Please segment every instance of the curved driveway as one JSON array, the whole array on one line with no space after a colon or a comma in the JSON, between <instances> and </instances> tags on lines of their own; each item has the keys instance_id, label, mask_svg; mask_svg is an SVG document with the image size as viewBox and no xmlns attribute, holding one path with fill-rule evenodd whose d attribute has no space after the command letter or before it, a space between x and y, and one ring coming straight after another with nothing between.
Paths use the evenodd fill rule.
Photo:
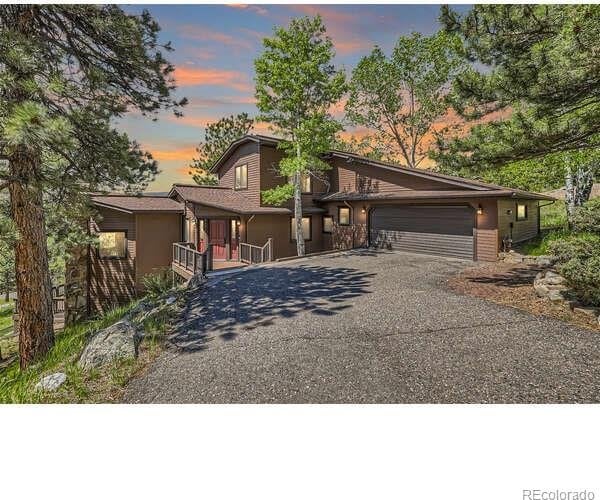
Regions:
<instances>
[{"instance_id":1,"label":"curved driveway","mask_svg":"<svg viewBox=\"0 0 600 500\"><path fill-rule=\"evenodd\" d=\"M525 312L453 292L445 286L444 280L473 262L404 253L355 251L275 264L217 278L210 285L192 293L172 339L172 346L152 365L148 372L128 385L125 402L198 403L321 403L600 402L600 335L545 317L535 317Z\"/></svg>"}]
</instances>

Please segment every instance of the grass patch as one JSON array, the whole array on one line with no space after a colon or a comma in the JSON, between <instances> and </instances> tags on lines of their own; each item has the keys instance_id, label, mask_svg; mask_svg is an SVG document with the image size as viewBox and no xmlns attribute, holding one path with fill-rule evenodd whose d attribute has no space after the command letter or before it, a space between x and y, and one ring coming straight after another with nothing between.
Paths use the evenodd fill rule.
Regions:
<instances>
[{"instance_id":1,"label":"grass patch","mask_svg":"<svg viewBox=\"0 0 600 500\"><path fill-rule=\"evenodd\" d=\"M13 303L11 302L6 303L3 300L0 304L0 334L5 329L12 327L13 322L12 318L13 314Z\"/></svg>"},{"instance_id":2,"label":"grass patch","mask_svg":"<svg viewBox=\"0 0 600 500\"><path fill-rule=\"evenodd\" d=\"M554 203L540 206L540 226L542 230L547 229L565 229L567 226L567 216L565 202L561 200L558 200Z\"/></svg>"},{"instance_id":3,"label":"grass patch","mask_svg":"<svg viewBox=\"0 0 600 500\"><path fill-rule=\"evenodd\" d=\"M543 231L535 238L527 241L515 248L516 251L525 255L539 256L540 255L549 255L549 247L552 242L555 241L564 239L568 237L573 233L567 230L562 229L558 230L547 230Z\"/></svg>"},{"instance_id":4,"label":"grass patch","mask_svg":"<svg viewBox=\"0 0 600 500\"><path fill-rule=\"evenodd\" d=\"M0 403L79 403L112 402L119 400L122 394L122 390L131 377L141 370L158 355L163 345L164 333L168 330L168 325L175 308L170 309L171 313L155 319L143 325L147 336L142 344L138 358L134 359L117 361L105 367L85 371L77 366L77 361L89 335L116 322L131 310L138 303L132 303L126 306L114 309L101 318L69 327L57 335L55 345L44 360L21 371L17 362L0 372ZM55 392L36 391L35 386L42 376L61 371L67 375L67 381Z\"/></svg>"}]
</instances>

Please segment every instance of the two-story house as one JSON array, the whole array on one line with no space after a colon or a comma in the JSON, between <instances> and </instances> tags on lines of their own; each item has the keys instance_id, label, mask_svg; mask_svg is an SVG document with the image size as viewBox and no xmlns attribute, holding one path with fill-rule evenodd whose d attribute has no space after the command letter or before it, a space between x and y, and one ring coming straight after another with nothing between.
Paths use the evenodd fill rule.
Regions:
<instances>
[{"instance_id":1,"label":"two-story house","mask_svg":"<svg viewBox=\"0 0 600 500\"><path fill-rule=\"evenodd\" d=\"M330 151L322 157L332 167L327 172L303 179L303 225L307 254L329 250L370 246L475 260L496 260L503 241L519 242L534 237L539 233L539 200L552 200L546 196L417 169L403 168L341 151ZM249 260L243 249L270 246L266 261L296 255L295 231L292 202L280 207L266 206L261 200L261 192L288 181L278 175L276 167L282 155L276 138L257 135L248 135L231 144L211 170L219 179L218 187L174 184L167 196L134 196L112 195L94 196L93 201L100 217L90 225L99 238L99 248L88 249L88 309L92 312L129 300L143 291L142 276L161 268L173 266L173 244L183 243L201 253L210 245L214 263Z\"/></svg>"}]
</instances>

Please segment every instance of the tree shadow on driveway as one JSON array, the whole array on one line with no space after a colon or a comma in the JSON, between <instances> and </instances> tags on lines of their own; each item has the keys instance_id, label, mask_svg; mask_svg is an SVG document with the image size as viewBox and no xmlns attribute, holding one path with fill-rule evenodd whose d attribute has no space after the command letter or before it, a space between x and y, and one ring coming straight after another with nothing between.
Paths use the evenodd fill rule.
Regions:
<instances>
[{"instance_id":1,"label":"tree shadow on driveway","mask_svg":"<svg viewBox=\"0 0 600 500\"><path fill-rule=\"evenodd\" d=\"M368 288L375 274L350 268L307 266L289 267L271 267L237 273L225 278L210 286L204 286L191 292L170 340L173 345L184 351L194 351L206 349L211 341L217 338L227 341L233 340L245 331L272 324L281 318L291 318L306 312L317 316L328 317L352 307L352 301L357 297L370 292Z\"/></svg>"}]
</instances>

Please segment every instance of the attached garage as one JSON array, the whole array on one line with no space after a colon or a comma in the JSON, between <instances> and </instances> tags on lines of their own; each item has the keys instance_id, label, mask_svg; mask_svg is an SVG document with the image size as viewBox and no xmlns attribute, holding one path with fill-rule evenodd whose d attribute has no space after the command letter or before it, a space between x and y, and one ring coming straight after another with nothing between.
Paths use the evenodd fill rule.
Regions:
<instances>
[{"instance_id":1,"label":"attached garage","mask_svg":"<svg viewBox=\"0 0 600 500\"><path fill-rule=\"evenodd\" d=\"M390 249L469 259L474 259L474 242L475 210L469 206L397 206L379 206L371 208L370 217L370 242L373 247Z\"/></svg>"}]
</instances>

